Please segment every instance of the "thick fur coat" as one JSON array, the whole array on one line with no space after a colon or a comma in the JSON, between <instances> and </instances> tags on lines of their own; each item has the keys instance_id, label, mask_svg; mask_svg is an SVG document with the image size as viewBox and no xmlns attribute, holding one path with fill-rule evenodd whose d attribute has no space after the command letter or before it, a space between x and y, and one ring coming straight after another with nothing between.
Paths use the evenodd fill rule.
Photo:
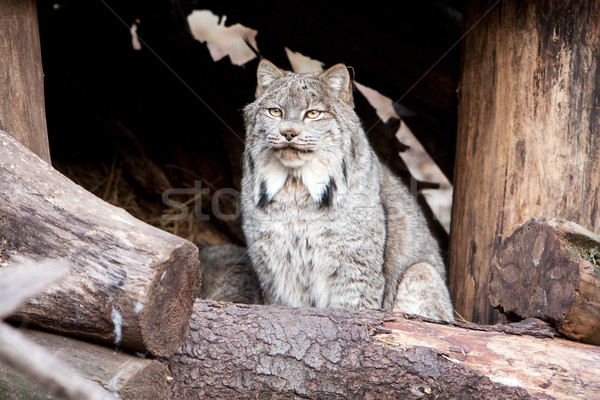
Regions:
<instances>
[{"instance_id":1,"label":"thick fur coat","mask_svg":"<svg viewBox=\"0 0 600 400\"><path fill-rule=\"evenodd\" d=\"M426 222L409 190L381 163L372 149L353 107L351 79L346 66L339 64L321 73L298 74L282 70L263 59L258 66L256 100L245 107L246 146L243 158L242 201L244 231L248 245L248 252L260 282L266 303L293 306L394 309L441 320L453 320L453 312L445 281L445 268L436 242L428 230Z\"/></svg>"}]
</instances>

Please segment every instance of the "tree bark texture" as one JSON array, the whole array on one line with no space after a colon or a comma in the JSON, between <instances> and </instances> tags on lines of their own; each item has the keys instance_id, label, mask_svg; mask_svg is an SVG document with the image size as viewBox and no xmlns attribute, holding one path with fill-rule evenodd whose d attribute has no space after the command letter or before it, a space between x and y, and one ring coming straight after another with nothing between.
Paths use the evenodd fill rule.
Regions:
<instances>
[{"instance_id":1,"label":"tree bark texture","mask_svg":"<svg viewBox=\"0 0 600 400\"><path fill-rule=\"evenodd\" d=\"M36 0L0 0L0 129L10 132L16 139L50 164L50 155L46 122L44 98L44 84Z\"/></svg>"},{"instance_id":2,"label":"tree bark texture","mask_svg":"<svg viewBox=\"0 0 600 400\"><path fill-rule=\"evenodd\" d=\"M495 255L491 268L490 295L491 304L509 315L521 318L536 317L552 322L562 334L572 339L594 344L600 345L600 241L600 237L576 224L570 222L546 218L535 218L522 225L498 247L494 249Z\"/></svg>"},{"instance_id":3,"label":"tree bark texture","mask_svg":"<svg viewBox=\"0 0 600 400\"><path fill-rule=\"evenodd\" d=\"M197 301L193 314L190 332L184 344L177 353L164 361L169 364L174 381L172 395L173 399L232 398L290 399L294 398L399 399L433 398L455 399L458 393L464 399L523 399L530 398L561 399L590 398L600 395L600 382L596 366L600 359L600 348L555 338L543 328L515 325L487 327L469 326L458 327L405 319L400 316L376 311L356 311L308 308L304 309Z\"/></svg>"},{"instance_id":4,"label":"tree bark texture","mask_svg":"<svg viewBox=\"0 0 600 400\"><path fill-rule=\"evenodd\" d=\"M169 372L165 365L156 360L140 358L140 357L67 337L34 330L20 329L19 332L30 342L44 349L46 353L68 366L84 378L104 388L110 395L105 396L107 400L114 399L117 395L124 400L163 400L169 398ZM0 363L0 397L4 398L13 395L18 399L37 398L33 396L29 397L24 393L35 393L39 396L47 391L40 389L39 385L9 367L5 363ZM44 364L46 358L36 360L36 364ZM52 374L53 370L47 372Z\"/></svg>"},{"instance_id":5,"label":"tree bark texture","mask_svg":"<svg viewBox=\"0 0 600 400\"><path fill-rule=\"evenodd\" d=\"M491 4L487 1L469 0L466 7L465 29L469 30L464 40L455 178L450 250L449 284L456 310L467 320L479 323L492 323L499 320L499 314L492 308L488 299L490 269L495 247L521 224L535 216L548 216L572 221L593 232L600 231L600 196L597 184L600 180L600 100L599 92L600 44L600 1L504 1Z\"/></svg>"},{"instance_id":6,"label":"tree bark texture","mask_svg":"<svg viewBox=\"0 0 600 400\"><path fill-rule=\"evenodd\" d=\"M13 319L28 322L54 331L100 341L134 351L164 356L172 355L185 339L194 300L198 293L200 285L198 251L192 243L148 225L134 218L121 209L104 202L70 181L21 145L8 134L0 131L0 258L3 266L10 266L25 260L33 262L50 258L59 258L67 261L72 269L67 277L44 290L40 296L28 302L13 315Z\"/></svg>"}]
</instances>

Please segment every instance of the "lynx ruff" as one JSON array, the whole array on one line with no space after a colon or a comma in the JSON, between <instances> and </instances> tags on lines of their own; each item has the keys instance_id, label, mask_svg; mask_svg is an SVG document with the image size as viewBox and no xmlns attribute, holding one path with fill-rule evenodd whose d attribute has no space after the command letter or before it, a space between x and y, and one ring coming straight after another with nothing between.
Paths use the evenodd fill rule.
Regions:
<instances>
[{"instance_id":1,"label":"lynx ruff","mask_svg":"<svg viewBox=\"0 0 600 400\"><path fill-rule=\"evenodd\" d=\"M248 252L259 279L267 303L291 306L392 309L440 320L453 320L453 311L445 280L445 271L437 243L428 230L426 222L410 192L377 158L353 109L352 82L346 67L340 63L321 73L300 74L284 71L263 59L258 66L256 100L245 107L246 143L243 159L242 199L244 232L248 243Z\"/></svg>"}]
</instances>

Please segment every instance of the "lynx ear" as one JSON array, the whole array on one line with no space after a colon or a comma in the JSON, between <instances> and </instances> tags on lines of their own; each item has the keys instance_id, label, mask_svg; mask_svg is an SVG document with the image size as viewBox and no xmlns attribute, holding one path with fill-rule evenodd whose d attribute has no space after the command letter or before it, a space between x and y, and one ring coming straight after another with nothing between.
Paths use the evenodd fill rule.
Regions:
<instances>
[{"instance_id":1,"label":"lynx ear","mask_svg":"<svg viewBox=\"0 0 600 400\"><path fill-rule=\"evenodd\" d=\"M284 76L285 72L266 59L262 59L259 64L257 70L257 80L256 97L258 98L265 90L268 86L276 80Z\"/></svg>"},{"instance_id":2,"label":"lynx ear","mask_svg":"<svg viewBox=\"0 0 600 400\"><path fill-rule=\"evenodd\" d=\"M318 77L319 80L324 83L343 101L348 103L352 103L352 81L346 65L340 63L335 65L322 73Z\"/></svg>"}]
</instances>

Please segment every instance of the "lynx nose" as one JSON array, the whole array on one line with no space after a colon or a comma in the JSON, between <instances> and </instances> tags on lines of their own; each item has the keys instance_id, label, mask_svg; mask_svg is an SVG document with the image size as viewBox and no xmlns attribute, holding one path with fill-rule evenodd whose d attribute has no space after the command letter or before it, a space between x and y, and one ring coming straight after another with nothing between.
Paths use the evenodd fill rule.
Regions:
<instances>
[{"instance_id":1,"label":"lynx nose","mask_svg":"<svg viewBox=\"0 0 600 400\"><path fill-rule=\"evenodd\" d=\"M295 137L299 135L299 132L296 131L291 129L287 129L289 130L282 131L280 132L282 136L283 136L288 140L286 141L290 141Z\"/></svg>"}]
</instances>

